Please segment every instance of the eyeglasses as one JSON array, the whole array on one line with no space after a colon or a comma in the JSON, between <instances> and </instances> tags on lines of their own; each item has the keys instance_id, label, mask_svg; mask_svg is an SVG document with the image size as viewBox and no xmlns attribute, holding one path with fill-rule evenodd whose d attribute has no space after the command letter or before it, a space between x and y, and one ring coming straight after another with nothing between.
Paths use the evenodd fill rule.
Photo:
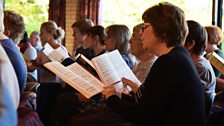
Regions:
<instances>
[{"instance_id":1,"label":"eyeglasses","mask_svg":"<svg viewBox=\"0 0 224 126\"><path fill-rule=\"evenodd\" d=\"M144 26L142 28L142 32L144 32L146 28L147 28L152 25L149 23L143 23Z\"/></svg>"},{"instance_id":2,"label":"eyeglasses","mask_svg":"<svg viewBox=\"0 0 224 126\"><path fill-rule=\"evenodd\" d=\"M133 34L131 37L131 40L140 41L141 39L141 35L137 35L139 36Z\"/></svg>"}]
</instances>

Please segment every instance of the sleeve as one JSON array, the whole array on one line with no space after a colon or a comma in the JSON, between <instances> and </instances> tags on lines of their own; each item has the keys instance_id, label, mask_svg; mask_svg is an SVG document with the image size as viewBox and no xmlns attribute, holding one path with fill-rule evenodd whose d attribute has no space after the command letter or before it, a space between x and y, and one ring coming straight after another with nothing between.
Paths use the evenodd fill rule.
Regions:
<instances>
[{"instance_id":1,"label":"sleeve","mask_svg":"<svg viewBox=\"0 0 224 126\"><path fill-rule=\"evenodd\" d=\"M25 55L30 59L28 60L33 60L37 58L37 53L35 49L33 48L34 49L31 48L27 50L24 52L24 56Z\"/></svg>"},{"instance_id":2,"label":"sleeve","mask_svg":"<svg viewBox=\"0 0 224 126\"><path fill-rule=\"evenodd\" d=\"M164 115L164 111L168 105L169 101L171 101L174 94L174 92L176 88L176 83L178 76L178 75L175 69L177 69L176 66L177 66L173 60L166 56L167 57L162 57L157 60L153 66L150 73L147 78L144 84L144 87L142 99L140 103L138 104L122 101L119 97L115 96L112 96L108 98L106 102L111 109L123 117L128 120L139 124L139 123L147 121L148 122L152 122L157 117L160 115Z\"/></svg>"}]
</instances>

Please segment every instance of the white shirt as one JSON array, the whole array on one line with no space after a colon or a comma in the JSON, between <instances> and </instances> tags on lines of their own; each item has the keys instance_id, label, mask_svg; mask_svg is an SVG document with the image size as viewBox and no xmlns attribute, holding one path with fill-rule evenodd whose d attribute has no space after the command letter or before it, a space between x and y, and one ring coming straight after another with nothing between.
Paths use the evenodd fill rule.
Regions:
<instances>
[{"instance_id":1,"label":"white shirt","mask_svg":"<svg viewBox=\"0 0 224 126\"><path fill-rule=\"evenodd\" d=\"M30 60L35 60L37 57L37 53L35 48L31 46L30 46L25 50L24 55ZM33 70L35 71L31 72L32 76L37 80L38 79L37 75L38 77L37 70Z\"/></svg>"}]
</instances>

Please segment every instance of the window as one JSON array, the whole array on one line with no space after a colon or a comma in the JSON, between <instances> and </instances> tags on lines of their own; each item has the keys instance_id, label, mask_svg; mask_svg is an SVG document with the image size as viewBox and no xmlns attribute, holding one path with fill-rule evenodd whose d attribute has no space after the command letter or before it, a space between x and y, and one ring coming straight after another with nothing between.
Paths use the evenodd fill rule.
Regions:
<instances>
[{"instance_id":1,"label":"window","mask_svg":"<svg viewBox=\"0 0 224 126\"><path fill-rule=\"evenodd\" d=\"M29 33L35 30L35 31L39 31L40 30L40 26L42 22L44 22L48 20L48 10L49 0L5 0L5 10L12 10L18 13L23 17L25 25L26 31Z\"/></svg>"},{"instance_id":2,"label":"window","mask_svg":"<svg viewBox=\"0 0 224 126\"><path fill-rule=\"evenodd\" d=\"M161 2L161 0L110 0L102 0L102 25L105 27L112 24L125 24L131 29L136 25L141 22L142 22L141 17L144 11L149 7L157 3ZM212 23L212 0L169 0L169 2L174 4L178 6L182 9L184 10L186 17L187 20L194 20L199 22L203 25L211 25Z\"/></svg>"}]
</instances>

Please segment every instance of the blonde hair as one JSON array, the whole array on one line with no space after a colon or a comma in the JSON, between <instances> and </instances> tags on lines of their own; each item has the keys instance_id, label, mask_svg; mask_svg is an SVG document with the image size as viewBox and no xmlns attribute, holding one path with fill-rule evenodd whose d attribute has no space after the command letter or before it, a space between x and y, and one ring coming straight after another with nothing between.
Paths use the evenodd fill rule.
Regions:
<instances>
[{"instance_id":1,"label":"blonde hair","mask_svg":"<svg viewBox=\"0 0 224 126\"><path fill-rule=\"evenodd\" d=\"M49 20L51 21L44 22L41 26L41 28L45 29L46 31L52 35L54 39L58 41L58 42L60 45L65 36L65 32L63 28L62 30L62 28L57 26L56 22Z\"/></svg>"},{"instance_id":2,"label":"blonde hair","mask_svg":"<svg viewBox=\"0 0 224 126\"><path fill-rule=\"evenodd\" d=\"M219 27L215 26L206 26L205 28L208 34L208 44L213 44L220 45L223 40L224 40L224 36L221 29Z\"/></svg>"}]
</instances>

